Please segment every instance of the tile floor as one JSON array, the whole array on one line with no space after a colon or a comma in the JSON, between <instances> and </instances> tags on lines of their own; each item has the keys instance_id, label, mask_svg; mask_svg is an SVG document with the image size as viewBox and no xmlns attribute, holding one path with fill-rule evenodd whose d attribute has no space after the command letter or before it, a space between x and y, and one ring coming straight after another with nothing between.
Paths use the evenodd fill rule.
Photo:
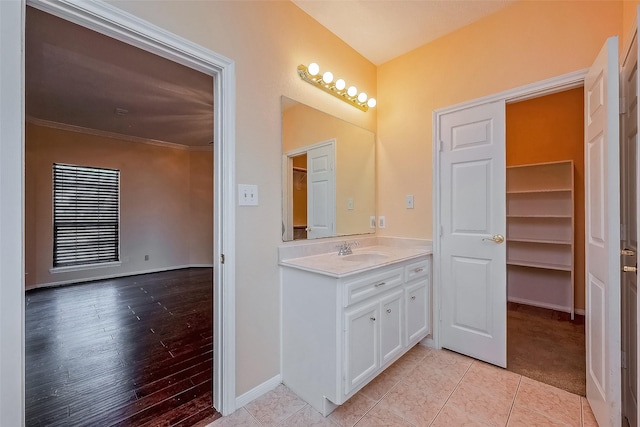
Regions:
<instances>
[{"instance_id":1,"label":"tile floor","mask_svg":"<svg viewBox=\"0 0 640 427\"><path fill-rule=\"evenodd\" d=\"M444 426L563 426L588 427L597 425L587 401L582 397L519 375L446 350L435 350L418 344L348 401L325 418L283 385L250 403L230 416L216 420L210 427L249 426L309 427L314 426L341 427L397 426L401 427Z\"/></svg>"}]
</instances>

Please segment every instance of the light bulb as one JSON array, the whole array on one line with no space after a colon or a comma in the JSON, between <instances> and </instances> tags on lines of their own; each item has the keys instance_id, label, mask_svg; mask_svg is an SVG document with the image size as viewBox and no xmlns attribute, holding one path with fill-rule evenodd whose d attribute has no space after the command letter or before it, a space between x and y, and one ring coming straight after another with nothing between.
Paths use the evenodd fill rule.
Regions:
<instances>
[{"instance_id":1,"label":"light bulb","mask_svg":"<svg viewBox=\"0 0 640 427\"><path fill-rule=\"evenodd\" d=\"M336 89L342 91L346 86L346 82L342 79L338 79L335 84Z\"/></svg>"},{"instance_id":2,"label":"light bulb","mask_svg":"<svg viewBox=\"0 0 640 427\"><path fill-rule=\"evenodd\" d=\"M333 74L329 71L328 71L324 73L322 79L326 84L330 84L333 80Z\"/></svg>"},{"instance_id":3,"label":"light bulb","mask_svg":"<svg viewBox=\"0 0 640 427\"><path fill-rule=\"evenodd\" d=\"M358 99L359 102L364 103L366 100L367 102L367 97L366 93L363 92L359 94L357 99Z\"/></svg>"},{"instance_id":4,"label":"light bulb","mask_svg":"<svg viewBox=\"0 0 640 427\"><path fill-rule=\"evenodd\" d=\"M371 98L367 101L367 105L371 108L375 107L377 104L377 103L375 98Z\"/></svg>"},{"instance_id":5,"label":"light bulb","mask_svg":"<svg viewBox=\"0 0 640 427\"><path fill-rule=\"evenodd\" d=\"M309 75L314 76L318 74L319 72L319 65L316 63L311 63L308 67L308 71Z\"/></svg>"},{"instance_id":6,"label":"light bulb","mask_svg":"<svg viewBox=\"0 0 640 427\"><path fill-rule=\"evenodd\" d=\"M350 97L354 97L357 93L357 88L354 86L352 86L348 88L347 93Z\"/></svg>"}]
</instances>

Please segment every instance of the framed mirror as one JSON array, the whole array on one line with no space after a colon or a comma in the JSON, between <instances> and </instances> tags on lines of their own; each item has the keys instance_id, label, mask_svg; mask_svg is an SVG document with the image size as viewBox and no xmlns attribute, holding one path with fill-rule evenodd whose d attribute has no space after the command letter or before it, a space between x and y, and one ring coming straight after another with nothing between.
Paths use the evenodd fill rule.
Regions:
<instances>
[{"instance_id":1,"label":"framed mirror","mask_svg":"<svg viewBox=\"0 0 640 427\"><path fill-rule=\"evenodd\" d=\"M282 97L283 204L283 241L375 233L375 133L285 97Z\"/></svg>"}]
</instances>

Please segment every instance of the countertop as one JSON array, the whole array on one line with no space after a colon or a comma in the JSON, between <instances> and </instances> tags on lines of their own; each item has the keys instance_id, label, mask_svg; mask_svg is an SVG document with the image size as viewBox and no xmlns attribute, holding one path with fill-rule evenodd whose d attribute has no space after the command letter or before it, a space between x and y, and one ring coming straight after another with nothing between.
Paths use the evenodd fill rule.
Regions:
<instances>
[{"instance_id":1,"label":"countertop","mask_svg":"<svg viewBox=\"0 0 640 427\"><path fill-rule=\"evenodd\" d=\"M371 261L352 261L348 260L348 256L341 256L337 255L337 251L334 252L288 259L279 261L281 266L294 268L338 278L355 274L392 264L397 262L432 254L431 248L423 247L407 247L385 246L379 245L377 246L369 246L353 249L353 254L376 253L380 253L387 256L383 260Z\"/></svg>"}]
</instances>

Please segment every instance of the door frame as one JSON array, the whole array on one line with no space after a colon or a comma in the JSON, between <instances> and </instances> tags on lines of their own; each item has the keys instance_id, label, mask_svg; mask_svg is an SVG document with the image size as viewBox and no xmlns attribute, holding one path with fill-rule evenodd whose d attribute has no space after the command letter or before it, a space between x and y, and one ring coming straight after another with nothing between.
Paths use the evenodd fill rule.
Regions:
<instances>
[{"instance_id":1,"label":"door frame","mask_svg":"<svg viewBox=\"0 0 640 427\"><path fill-rule=\"evenodd\" d=\"M437 143L440 132L440 117L446 114L503 100L505 104L527 100L583 86L587 70L583 69L533 83L439 109L434 110L432 117L433 128L432 133L432 172L433 188L432 203L434 208L433 223L433 298L434 322L432 338L428 339L426 343L440 350L441 346L440 334L441 330L440 324L441 318L442 296L441 270L441 215L439 207L441 202L440 155L441 153L439 143Z\"/></svg>"},{"instance_id":2,"label":"door frame","mask_svg":"<svg viewBox=\"0 0 640 427\"><path fill-rule=\"evenodd\" d=\"M0 84L0 151L1 155L0 196L3 203L0 212L0 272L0 338L3 344L0 353L0 425L24 425L24 270L24 212L25 82L24 47L26 6L28 5L212 76L214 80L214 238L214 305L213 309L214 329L213 406L224 416L236 410L235 371L235 109L235 62L225 57L141 19L107 3L76 0L12 0L0 2L1 41Z\"/></svg>"}]
</instances>

